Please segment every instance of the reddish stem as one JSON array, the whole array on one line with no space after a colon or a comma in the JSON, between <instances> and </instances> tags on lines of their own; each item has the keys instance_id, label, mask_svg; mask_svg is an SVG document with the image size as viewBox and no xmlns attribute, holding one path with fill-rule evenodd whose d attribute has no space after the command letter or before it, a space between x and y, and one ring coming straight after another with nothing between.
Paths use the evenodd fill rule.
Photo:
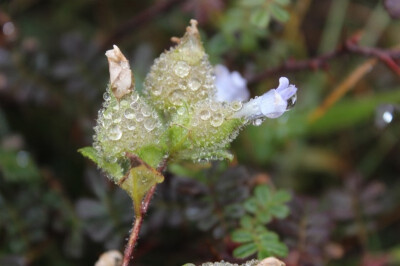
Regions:
<instances>
[{"instance_id":1,"label":"reddish stem","mask_svg":"<svg viewBox=\"0 0 400 266\"><path fill-rule=\"evenodd\" d=\"M156 185L154 185L149 191L146 195L146 196L141 205L140 214L136 218L134 222L133 228L131 232L129 240L124 253L123 264L121 265L126 266L132 265L133 254L134 248L139 236L140 230L143 220L143 218L147 211L150 202L153 195L155 191Z\"/></svg>"},{"instance_id":2,"label":"reddish stem","mask_svg":"<svg viewBox=\"0 0 400 266\"><path fill-rule=\"evenodd\" d=\"M149 190L141 204L141 206L139 214L136 218L134 222L133 226L128 243L124 251L123 266L128 266L133 265L133 254L135 246L139 236L140 230L143 220L144 215L148 212L147 211L149 204L155 191L156 185L154 185ZM160 166L156 170L161 173L165 170L167 163L167 159L165 159L161 162Z\"/></svg>"}]
</instances>

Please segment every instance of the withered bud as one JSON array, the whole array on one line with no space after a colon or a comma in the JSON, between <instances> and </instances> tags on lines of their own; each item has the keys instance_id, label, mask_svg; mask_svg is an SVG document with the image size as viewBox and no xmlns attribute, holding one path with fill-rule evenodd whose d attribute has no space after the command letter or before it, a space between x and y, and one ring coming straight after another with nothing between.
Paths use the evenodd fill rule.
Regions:
<instances>
[{"instance_id":1,"label":"withered bud","mask_svg":"<svg viewBox=\"0 0 400 266\"><path fill-rule=\"evenodd\" d=\"M111 88L114 95L119 101L122 97L131 92L134 86L134 79L129 64L129 62L116 45L113 45L113 50L108 50L105 54L107 57L109 65L110 79Z\"/></svg>"}]
</instances>

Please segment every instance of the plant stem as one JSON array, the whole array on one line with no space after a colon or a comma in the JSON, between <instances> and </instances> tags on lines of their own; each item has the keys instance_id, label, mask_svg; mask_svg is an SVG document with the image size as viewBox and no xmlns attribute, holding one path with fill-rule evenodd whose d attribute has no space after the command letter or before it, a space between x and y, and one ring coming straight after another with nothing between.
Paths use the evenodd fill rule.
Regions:
<instances>
[{"instance_id":1,"label":"plant stem","mask_svg":"<svg viewBox=\"0 0 400 266\"><path fill-rule=\"evenodd\" d=\"M124 255L123 262L122 266L128 266L132 265L133 253L135 245L138 239L141 226L143 221L143 217L146 213L151 199L155 191L156 185L154 185L149 191L146 195L145 199L142 201L140 211L140 215L137 215L136 219L135 219L128 243L125 250Z\"/></svg>"}]
</instances>

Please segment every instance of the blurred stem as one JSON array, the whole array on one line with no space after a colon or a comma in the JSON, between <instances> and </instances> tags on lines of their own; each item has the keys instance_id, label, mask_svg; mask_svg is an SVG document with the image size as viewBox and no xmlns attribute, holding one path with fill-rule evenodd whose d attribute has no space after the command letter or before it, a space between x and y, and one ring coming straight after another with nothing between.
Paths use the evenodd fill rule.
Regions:
<instances>
[{"instance_id":1,"label":"blurred stem","mask_svg":"<svg viewBox=\"0 0 400 266\"><path fill-rule=\"evenodd\" d=\"M375 45L385 29L390 22L391 20L387 13L388 12L384 9L381 1L379 1L376 7L371 14L369 19L364 29L364 32L362 37L360 41L360 45L365 46L373 46Z\"/></svg>"},{"instance_id":2,"label":"blurred stem","mask_svg":"<svg viewBox=\"0 0 400 266\"><path fill-rule=\"evenodd\" d=\"M348 0L335 0L337 1L332 1L329 14L326 23L323 33L322 38L319 49L319 53L324 53L333 50L337 46L338 42L346 13L347 8L348 4Z\"/></svg>"},{"instance_id":3,"label":"blurred stem","mask_svg":"<svg viewBox=\"0 0 400 266\"><path fill-rule=\"evenodd\" d=\"M315 109L309 116L309 121L310 123L314 122L323 116L327 111L331 107L340 99L351 89L355 86L354 85L368 73L369 73L377 62L377 58L373 58L366 61L355 69L355 70L332 91L322 103L322 104Z\"/></svg>"}]
</instances>

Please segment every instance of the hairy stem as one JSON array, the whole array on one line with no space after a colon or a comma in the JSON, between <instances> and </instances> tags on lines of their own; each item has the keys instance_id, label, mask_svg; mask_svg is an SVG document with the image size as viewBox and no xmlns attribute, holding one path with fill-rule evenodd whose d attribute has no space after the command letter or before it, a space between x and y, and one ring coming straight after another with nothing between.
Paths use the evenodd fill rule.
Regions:
<instances>
[{"instance_id":1,"label":"hairy stem","mask_svg":"<svg viewBox=\"0 0 400 266\"><path fill-rule=\"evenodd\" d=\"M143 220L143 218L147 211L150 202L153 195L155 191L156 185L154 185L149 191L141 204L140 213L135 219L128 243L125 250L124 255L123 262L122 266L127 266L132 265L133 254L134 248L139 236L140 230Z\"/></svg>"},{"instance_id":2,"label":"hairy stem","mask_svg":"<svg viewBox=\"0 0 400 266\"><path fill-rule=\"evenodd\" d=\"M128 266L133 264L133 256L134 248L138 239L140 231L141 226L143 222L143 218L146 213L149 206L149 204L152 198L155 191L156 185L155 185L150 188L150 189L141 203L141 205L140 210L136 216L130 235L129 240L124 252L123 264L121 265L126 266ZM165 159L161 162L160 166L156 170L161 173L165 170L167 163L167 159Z\"/></svg>"}]
</instances>

